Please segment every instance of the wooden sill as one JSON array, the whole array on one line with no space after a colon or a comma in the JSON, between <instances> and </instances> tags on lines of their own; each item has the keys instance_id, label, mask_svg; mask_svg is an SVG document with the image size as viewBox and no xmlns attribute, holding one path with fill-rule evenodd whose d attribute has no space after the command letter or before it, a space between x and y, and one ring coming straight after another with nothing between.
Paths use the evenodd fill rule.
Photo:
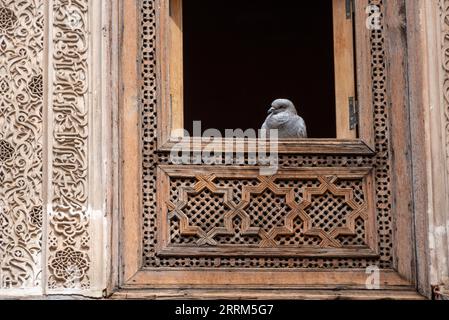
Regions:
<instances>
[{"instance_id":1,"label":"wooden sill","mask_svg":"<svg viewBox=\"0 0 449 320\"><path fill-rule=\"evenodd\" d=\"M330 139L280 139L278 145L278 152L281 154L316 154L339 155L374 155L375 153L363 140ZM221 152L225 153L230 146L234 146L233 150L236 151L237 146L245 152L257 152L257 146L265 140L259 139L242 139L234 138L214 139L213 143L206 138L171 138L167 142L160 145L157 151L168 152L172 151L174 147L181 148L184 150L189 148L194 152L202 151L207 147L209 151ZM269 142L267 142L267 151L270 147Z\"/></svg>"},{"instance_id":2,"label":"wooden sill","mask_svg":"<svg viewBox=\"0 0 449 320\"><path fill-rule=\"evenodd\" d=\"M308 290L293 290L289 289L285 290L267 289L241 289L235 290L227 288L217 288L212 290L198 289L194 290L190 289L161 289L139 290L119 290L111 295L109 299L118 300L183 300L187 299L194 300L236 300L236 299L249 300L343 300L427 300L412 288L404 288L396 290L320 290L316 289Z\"/></svg>"}]
</instances>

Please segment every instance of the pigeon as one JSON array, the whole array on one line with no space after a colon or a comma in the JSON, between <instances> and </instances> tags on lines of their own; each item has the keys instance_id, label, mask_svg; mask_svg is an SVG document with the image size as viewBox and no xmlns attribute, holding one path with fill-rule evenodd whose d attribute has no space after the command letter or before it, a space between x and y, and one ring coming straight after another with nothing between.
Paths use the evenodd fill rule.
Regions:
<instances>
[{"instance_id":1,"label":"pigeon","mask_svg":"<svg viewBox=\"0 0 449 320\"><path fill-rule=\"evenodd\" d=\"M284 99L278 99L273 102L271 107L268 112L269 114L262 127L262 130L266 130L268 137L270 132L268 131L278 129L278 138L285 139L303 138L307 138L307 131L305 121L298 114L296 109L294 105L290 100Z\"/></svg>"}]
</instances>

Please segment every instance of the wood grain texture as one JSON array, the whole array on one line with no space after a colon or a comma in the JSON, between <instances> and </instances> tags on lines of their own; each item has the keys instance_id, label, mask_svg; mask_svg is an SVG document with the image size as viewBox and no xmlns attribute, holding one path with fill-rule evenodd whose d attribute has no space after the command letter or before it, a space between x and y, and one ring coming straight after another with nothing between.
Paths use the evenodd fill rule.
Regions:
<instances>
[{"instance_id":1,"label":"wood grain texture","mask_svg":"<svg viewBox=\"0 0 449 320\"><path fill-rule=\"evenodd\" d=\"M120 262L122 266L122 281L128 280L137 272L141 265L141 256L139 243L141 239L140 217L141 207L141 171L140 167L141 159L140 127L139 88L140 79L138 61L139 54L138 39L140 33L138 13L135 0L126 0L123 4L123 28L121 40L121 51L120 55L122 88L121 89L121 134L120 139L122 150L127 150L121 154L121 188L122 192L121 203L122 218L121 225L123 239L121 248L122 256Z\"/></svg>"},{"instance_id":2,"label":"wood grain texture","mask_svg":"<svg viewBox=\"0 0 449 320\"><path fill-rule=\"evenodd\" d=\"M410 112L411 152L413 156L412 168L413 184L414 234L416 269L416 277L417 287L420 293L430 298L432 296L430 283L429 254L429 231L428 210L432 195L428 190L432 189L426 175L428 162L436 163L437 176L441 177L444 165L440 156L429 154L430 133L442 127L435 123L431 124L429 112L429 91L432 86L429 77L426 73L426 67L431 68L437 67L437 63L431 60L435 58L428 53L432 50L430 41L437 41L437 34L433 35L436 39L428 39L426 32L430 31L426 25L429 18L425 8L436 6L436 2L415 0L406 2L407 37L408 53L408 95ZM440 152L441 145L433 147ZM442 193L446 188L438 186ZM447 200L447 195L442 196ZM437 15L437 9L433 13Z\"/></svg>"},{"instance_id":3,"label":"wood grain texture","mask_svg":"<svg viewBox=\"0 0 449 320\"><path fill-rule=\"evenodd\" d=\"M395 231L394 237L395 265L401 274L415 284L415 252L413 208L413 178L411 168L410 123L409 102L409 86L407 76L407 37L406 33L405 0L395 0L386 2L385 11L386 31L388 35L386 43L386 53L388 61L388 79L387 84L389 95L389 102L388 106L391 120L391 142L392 172L394 213Z\"/></svg>"},{"instance_id":4,"label":"wood grain texture","mask_svg":"<svg viewBox=\"0 0 449 320\"><path fill-rule=\"evenodd\" d=\"M351 130L350 125L349 101L350 97L356 98L355 89L354 45L353 32L353 17L348 19L346 13L346 0L333 0L334 45L335 86L336 104L336 117L337 137L340 139L355 139L357 136L357 131L355 128Z\"/></svg>"},{"instance_id":5,"label":"wood grain texture","mask_svg":"<svg viewBox=\"0 0 449 320\"><path fill-rule=\"evenodd\" d=\"M121 268L118 262L120 258L119 238L120 220L120 177L119 171L121 166L120 159L120 141L119 137L120 125L120 69L120 53L121 49L120 28L122 24L123 2L118 0L108 1L107 9L105 13L108 31L107 36L107 45L108 49L105 54L111 56L107 59L109 64L108 81L106 85L110 103L106 103L107 115L104 120L104 127L109 128L109 136L105 139L109 153L107 159L107 169L104 173L108 182L108 194L105 200L105 213L108 217L107 226L103 226L108 240L106 246L105 261L103 267L106 271L106 287L103 293L105 295L109 295L119 286L119 277Z\"/></svg>"}]
</instances>

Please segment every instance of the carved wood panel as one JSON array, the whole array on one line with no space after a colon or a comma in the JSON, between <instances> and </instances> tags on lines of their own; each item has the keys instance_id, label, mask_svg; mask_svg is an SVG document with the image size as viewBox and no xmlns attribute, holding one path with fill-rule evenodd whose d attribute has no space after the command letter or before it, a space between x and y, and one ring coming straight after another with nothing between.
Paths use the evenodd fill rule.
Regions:
<instances>
[{"instance_id":1,"label":"carved wood panel","mask_svg":"<svg viewBox=\"0 0 449 320\"><path fill-rule=\"evenodd\" d=\"M162 227L158 235L158 256L213 256L218 257L222 255L237 256L271 256L284 257L299 256L326 257L360 256L377 257L377 244L375 238L375 219L373 207L372 170L368 168L349 169L331 168L282 170L272 177L259 176L259 169L216 167L212 169L197 167L178 167L164 166L159 169L158 225Z\"/></svg>"},{"instance_id":2,"label":"carved wood panel","mask_svg":"<svg viewBox=\"0 0 449 320\"><path fill-rule=\"evenodd\" d=\"M89 15L93 2L86 0L53 0L49 1L33 0L0 0L0 289L29 289L36 292L46 287L51 290L68 288L75 289L88 289L90 285L90 218L88 212L88 146L90 70L88 66L92 51L89 45L92 22Z\"/></svg>"}]
</instances>

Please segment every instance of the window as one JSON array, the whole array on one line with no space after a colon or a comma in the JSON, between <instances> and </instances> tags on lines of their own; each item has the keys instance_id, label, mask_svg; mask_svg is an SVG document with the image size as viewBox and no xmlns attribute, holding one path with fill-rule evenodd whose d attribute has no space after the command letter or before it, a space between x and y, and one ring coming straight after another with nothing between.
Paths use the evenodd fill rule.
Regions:
<instances>
[{"instance_id":1,"label":"window","mask_svg":"<svg viewBox=\"0 0 449 320\"><path fill-rule=\"evenodd\" d=\"M199 0L193 1L171 0L163 3L166 7L161 39L162 57L167 57L161 70L165 85L159 125L162 129L160 146L168 148L167 142L176 138L177 129L185 129L195 136L192 129L193 121L201 121L203 130L214 128L224 133L225 129L260 129L272 101L279 98L286 98L292 100L307 125L309 139L295 139L307 141L282 141L281 151L290 147L309 144L329 145L336 139L348 144L358 142L358 151L368 151L360 143L366 132L359 132L358 123L355 64L357 57L354 16L352 1L342 0L325 0L309 2L282 0L217 1ZM357 37L363 37L363 31ZM308 151L320 151L312 148ZM324 148L329 152L332 148Z\"/></svg>"},{"instance_id":2,"label":"window","mask_svg":"<svg viewBox=\"0 0 449 320\"><path fill-rule=\"evenodd\" d=\"M172 288L189 288L183 293L191 296L218 295L248 295L247 287L255 295L271 286L273 296L282 294L281 289L296 289L299 296L312 287L327 288L325 295L342 287L368 294L365 289L367 276L365 267L379 266L382 283L380 292L414 287L411 258L413 247L398 244L410 242L412 228L408 213L410 200L407 179L395 179L392 174L406 175L409 164L405 156L395 157L390 149L409 143L406 123L409 115L403 112L403 94L392 94L406 90L406 72L403 61L407 60L403 26L396 23L404 7L393 1L356 0L353 21L346 19L346 1L341 1L342 23L348 23L350 33L341 36L355 44L351 50L346 50L348 65L355 59L355 73L345 71L349 84L356 85L360 111L358 137L347 139L336 134L336 138L281 140L279 146L279 170L273 175L262 174L260 166L247 163L176 163L170 156L180 140L195 146L199 138L180 139L172 136L172 128L184 127L184 119L190 107L183 87L188 85L188 21L180 2L165 0L126 1L124 8L131 7L123 15L122 81L121 170L121 197L122 209L120 228L120 285L126 295L135 288L147 295L166 296L173 293ZM385 21L379 28L367 29L367 19L371 14L383 12ZM341 88L337 68L346 64L337 62L333 75L336 93L347 92ZM339 107L348 111L348 103L340 104L335 94L335 116ZM231 161L241 158L236 154L230 154ZM334 58L341 57L334 46ZM202 87L212 86L203 81Z\"/></svg>"}]
</instances>

